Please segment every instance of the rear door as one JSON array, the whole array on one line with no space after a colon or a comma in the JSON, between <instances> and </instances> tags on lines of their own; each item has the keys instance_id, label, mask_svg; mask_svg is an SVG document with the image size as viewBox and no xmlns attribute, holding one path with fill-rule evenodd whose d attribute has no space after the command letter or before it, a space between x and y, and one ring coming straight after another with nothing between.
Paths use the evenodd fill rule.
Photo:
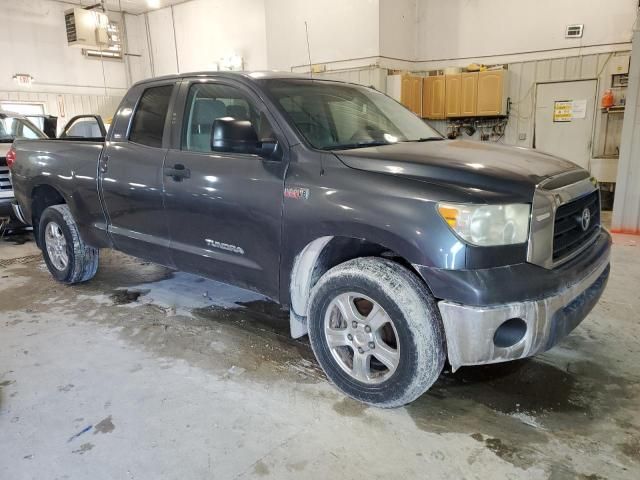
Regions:
<instances>
[{"instance_id":1,"label":"rear door","mask_svg":"<svg viewBox=\"0 0 640 480\"><path fill-rule=\"evenodd\" d=\"M108 230L117 249L135 256L166 265L171 265L169 250L169 236L163 202L163 164L167 149L169 126L168 114L173 96L175 82L166 82L136 87L130 91L116 114L113 133L101 159L99 169L103 205L108 216Z\"/></svg>"},{"instance_id":2,"label":"rear door","mask_svg":"<svg viewBox=\"0 0 640 480\"><path fill-rule=\"evenodd\" d=\"M278 295L279 263L284 176L286 164L282 154L264 158L250 151L213 151L211 141L213 121L224 116L252 122L259 139L276 138L282 147L284 139L274 128L275 122L258 97L241 84L230 81L199 79L182 83L178 104L182 119L176 122L183 126L174 139L175 147L169 150L165 162L165 205L171 239L172 260L177 268L201 274L273 296ZM189 173L175 177L176 171Z\"/></svg>"}]
</instances>

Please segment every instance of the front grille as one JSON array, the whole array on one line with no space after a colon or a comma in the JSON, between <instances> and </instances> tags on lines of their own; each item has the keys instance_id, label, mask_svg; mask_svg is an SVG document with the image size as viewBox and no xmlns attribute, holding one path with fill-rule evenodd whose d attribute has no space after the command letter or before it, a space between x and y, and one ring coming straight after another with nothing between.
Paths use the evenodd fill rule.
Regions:
<instances>
[{"instance_id":1,"label":"front grille","mask_svg":"<svg viewBox=\"0 0 640 480\"><path fill-rule=\"evenodd\" d=\"M5 157L0 157L0 192L11 191L12 187L10 177L9 170L7 166L6 159Z\"/></svg>"},{"instance_id":2,"label":"front grille","mask_svg":"<svg viewBox=\"0 0 640 480\"><path fill-rule=\"evenodd\" d=\"M556 211L554 226L553 257L554 262L562 259L581 247L584 243L588 241L600 227L600 214L599 191L597 190L589 194L560 206ZM587 230L583 229L583 213L585 209L588 209L590 216L590 220Z\"/></svg>"}]
</instances>

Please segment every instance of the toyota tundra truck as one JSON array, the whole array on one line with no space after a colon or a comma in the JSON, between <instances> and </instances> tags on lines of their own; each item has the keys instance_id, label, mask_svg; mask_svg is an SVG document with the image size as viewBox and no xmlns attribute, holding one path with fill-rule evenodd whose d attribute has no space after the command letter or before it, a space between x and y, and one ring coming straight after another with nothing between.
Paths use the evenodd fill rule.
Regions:
<instances>
[{"instance_id":1,"label":"toyota tundra truck","mask_svg":"<svg viewBox=\"0 0 640 480\"><path fill-rule=\"evenodd\" d=\"M530 150L483 142L447 140L396 101L373 88L288 74L215 72L176 75L145 80L132 86L118 108L105 140L17 140L8 154L20 218L32 226L49 271L57 281L69 284L91 280L98 267L100 249L109 248L175 269L190 272L261 293L289 309L292 337L308 335L314 354L330 381L352 398L381 407L396 407L415 400L435 382L448 360L452 368L522 359L550 349L572 331L595 306L605 287L610 271L610 234L601 226L599 188L587 171L569 162Z\"/></svg>"}]
</instances>

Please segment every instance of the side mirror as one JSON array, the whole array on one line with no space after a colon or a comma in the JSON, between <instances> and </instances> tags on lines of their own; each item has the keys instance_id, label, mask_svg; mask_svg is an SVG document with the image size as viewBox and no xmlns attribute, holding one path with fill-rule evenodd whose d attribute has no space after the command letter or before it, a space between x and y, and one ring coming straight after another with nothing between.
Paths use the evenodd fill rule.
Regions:
<instances>
[{"instance_id":1,"label":"side mirror","mask_svg":"<svg viewBox=\"0 0 640 480\"><path fill-rule=\"evenodd\" d=\"M257 151L257 153L260 157L268 159L274 159L278 149L278 141L274 138L265 138L260 141Z\"/></svg>"},{"instance_id":2,"label":"side mirror","mask_svg":"<svg viewBox=\"0 0 640 480\"><path fill-rule=\"evenodd\" d=\"M212 127L211 142L211 147L213 151L221 152L242 153L257 153L258 147L258 136L251 122L246 120L237 120L230 117L223 117L215 120Z\"/></svg>"}]
</instances>

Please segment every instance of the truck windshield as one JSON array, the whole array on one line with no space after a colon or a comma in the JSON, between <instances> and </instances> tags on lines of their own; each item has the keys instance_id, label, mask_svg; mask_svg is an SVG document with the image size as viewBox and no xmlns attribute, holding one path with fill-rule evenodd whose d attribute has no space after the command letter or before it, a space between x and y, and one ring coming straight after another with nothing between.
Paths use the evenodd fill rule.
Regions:
<instances>
[{"instance_id":1,"label":"truck windshield","mask_svg":"<svg viewBox=\"0 0 640 480\"><path fill-rule=\"evenodd\" d=\"M45 134L41 132L38 128L26 119L3 114L0 117L0 143L11 143L16 139L31 139L46 138Z\"/></svg>"},{"instance_id":2,"label":"truck windshield","mask_svg":"<svg viewBox=\"0 0 640 480\"><path fill-rule=\"evenodd\" d=\"M389 97L373 89L350 84L319 80L293 79L271 79L264 81L267 91L285 115L313 147L325 150L349 149L392 144L400 142L416 142L442 139L441 135L403 106Z\"/></svg>"}]
</instances>

